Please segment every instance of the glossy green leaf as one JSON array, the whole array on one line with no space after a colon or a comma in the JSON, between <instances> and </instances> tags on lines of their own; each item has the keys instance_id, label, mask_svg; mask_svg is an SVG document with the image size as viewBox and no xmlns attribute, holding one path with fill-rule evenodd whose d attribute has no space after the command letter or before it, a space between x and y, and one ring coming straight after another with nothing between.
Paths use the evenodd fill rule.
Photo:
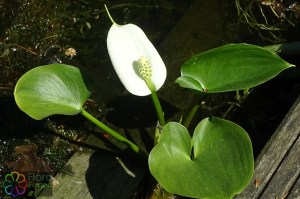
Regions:
<instances>
[{"instance_id":1,"label":"glossy green leaf","mask_svg":"<svg viewBox=\"0 0 300 199\"><path fill-rule=\"evenodd\" d=\"M181 87L188 88L210 93L247 89L263 83L271 79L285 69L293 66L283 60L277 55L269 50L254 45L244 44L228 44L199 54L193 57L184 63L181 69L181 76L176 81Z\"/></svg>"},{"instance_id":2,"label":"glossy green leaf","mask_svg":"<svg viewBox=\"0 0 300 199\"><path fill-rule=\"evenodd\" d=\"M81 112L83 104L88 98L90 94L85 85L79 69L70 65L60 64L51 64L48 65L37 67L24 74L17 82L14 93L15 100L20 109L33 118L39 120L54 114L74 115Z\"/></svg>"},{"instance_id":3,"label":"glossy green leaf","mask_svg":"<svg viewBox=\"0 0 300 199\"><path fill-rule=\"evenodd\" d=\"M192 140L185 127L178 123L172 122L166 124L162 130L160 140L150 153L148 161L151 173L164 189L172 193L195 198L216 199L230 199L243 190L250 181L253 174L254 166L254 162L252 148L250 139L247 133L239 125L223 119L213 117L202 120L195 129Z\"/></svg>"}]
</instances>

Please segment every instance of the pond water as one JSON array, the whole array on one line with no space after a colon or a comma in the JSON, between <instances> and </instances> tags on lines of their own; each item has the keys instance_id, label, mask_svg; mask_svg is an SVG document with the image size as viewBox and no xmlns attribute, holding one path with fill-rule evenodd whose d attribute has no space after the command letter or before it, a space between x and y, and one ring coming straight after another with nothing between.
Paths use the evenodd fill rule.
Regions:
<instances>
[{"instance_id":1,"label":"pond water","mask_svg":"<svg viewBox=\"0 0 300 199\"><path fill-rule=\"evenodd\" d=\"M73 1L45 0L28 0L18 1L0 0L0 112L0 179L11 169L23 167L24 161L30 165L27 169L41 169L50 170L53 175L63 166L74 151L82 149L83 145L93 149L99 140L85 141L88 135L98 130L80 116L55 116L39 121L35 121L20 111L14 102L13 93L14 86L20 76L30 69L40 65L56 62L70 64L80 68L92 93L90 99L86 104L87 109L98 118L110 123L117 129L141 129L153 136L152 130L156 123L155 115L149 98L136 98L128 94L116 75L110 62L106 46L106 36L111 24L105 12L102 1L77 0ZM216 0L208 2L201 1L159 0L121 1L115 0L109 2L108 6L113 17L119 24L134 23L141 27L160 52L168 68L168 78L166 84L159 93L168 118L179 119L182 114L189 109L198 96L179 89L173 82L180 72L180 67L184 60L197 53L226 43L237 42L243 42L264 45L285 41L295 41L300 40L299 21L300 10L297 16L297 7L290 8L285 14L287 20L274 16L269 7L259 6L267 12L266 16L271 16L268 20L274 27L280 27L284 30L274 32L262 30L245 23L245 13L237 17L238 11L234 2ZM300 92L299 68L292 71L286 71L277 78L253 90L243 104L237 106L228 114L228 118L243 126L249 133L253 141L255 156L257 156L284 116ZM222 116L228 109L228 102L234 101L234 93L218 95L211 95L205 98L205 105L201 107L202 113L197 115L196 120L208 115ZM254 11L256 22L265 21L256 5L251 5ZM300 60L292 56L283 57L294 64L298 65ZM100 148L110 148L101 141L105 139L105 135L99 138ZM285 8L295 2L285 2ZM244 4L239 4L241 10L246 10ZM5 195L0 189L0 198ZM30 160L34 160L38 165L33 164ZM185 24L184 28L178 24ZM144 146L146 151L150 147Z\"/></svg>"}]
</instances>

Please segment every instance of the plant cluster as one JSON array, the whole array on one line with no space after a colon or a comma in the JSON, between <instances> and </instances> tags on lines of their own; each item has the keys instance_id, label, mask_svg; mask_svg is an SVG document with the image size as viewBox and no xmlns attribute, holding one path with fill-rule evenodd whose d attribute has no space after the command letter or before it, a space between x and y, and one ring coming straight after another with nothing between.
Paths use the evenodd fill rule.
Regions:
<instances>
[{"instance_id":1,"label":"plant cluster","mask_svg":"<svg viewBox=\"0 0 300 199\"><path fill-rule=\"evenodd\" d=\"M151 96L157 115L159 124L156 129L154 141L155 145L148 157L149 168L152 175L163 188L173 194L196 198L218 199L222 198L231 199L245 188L252 178L254 167L254 162L251 141L246 131L238 125L222 118L214 117L208 117L201 120L192 133L187 130L196 110L192 111L190 115L179 122L165 120L164 112L156 92L163 86L167 73L164 63L157 51L141 28L133 24L117 25L107 11L110 18L113 23L108 33L107 40L107 46L110 58L116 72L126 89L135 96ZM271 79L284 70L293 66L282 59L270 50L250 44L229 44L200 53L190 58L182 65L181 74L176 81L181 87L204 93L216 93L242 90L247 94L248 90ZM90 93L84 82L79 69L73 66L55 63L34 68L23 75L16 84L14 94L16 102L20 109L36 120L40 120L54 114L74 115L81 114L96 125L115 138L124 143L136 153L142 153L139 147L134 143L94 117L85 110L83 106L89 97Z\"/></svg>"}]
</instances>

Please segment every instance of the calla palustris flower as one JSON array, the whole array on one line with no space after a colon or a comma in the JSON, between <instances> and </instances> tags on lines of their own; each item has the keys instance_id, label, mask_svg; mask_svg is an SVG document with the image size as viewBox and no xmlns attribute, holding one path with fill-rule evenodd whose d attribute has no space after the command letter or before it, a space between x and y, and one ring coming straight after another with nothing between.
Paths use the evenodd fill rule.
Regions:
<instances>
[{"instance_id":1,"label":"calla palustris flower","mask_svg":"<svg viewBox=\"0 0 300 199\"><path fill-rule=\"evenodd\" d=\"M151 92L146 83L146 81L140 73L141 69L138 67L140 66L139 61L147 63L151 68L146 69L149 73L150 77L150 81L154 85L155 91L161 88L166 78L166 68L164 63L158 52L142 30L142 29L137 26L133 24L119 25L113 22L113 24L110 29L108 33L107 40L107 45L110 58L116 72L121 81L127 90L131 93L138 96L145 96L150 94Z\"/></svg>"}]
</instances>

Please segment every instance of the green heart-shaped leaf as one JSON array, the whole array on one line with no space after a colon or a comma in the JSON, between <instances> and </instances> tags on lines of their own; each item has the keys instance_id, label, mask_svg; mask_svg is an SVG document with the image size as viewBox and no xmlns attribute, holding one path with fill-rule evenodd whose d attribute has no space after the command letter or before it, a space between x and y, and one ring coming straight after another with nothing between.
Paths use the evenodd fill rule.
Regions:
<instances>
[{"instance_id":1,"label":"green heart-shaped leaf","mask_svg":"<svg viewBox=\"0 0 300 199\"><path fill-rule=\"evenodd\" d=\"M192 140L186 128L179 123L171 122L165 125L162 131L160 139L158 143L150 153L148 161L151 173L164 189L172 193L190 197L208 199L231 199L245 188L253 176L254 163L251 142L246 132L238 125L226 120L213 117L215 118L207 118L201 121L196 128Z\"/></svg>"},{"instance_id":2,"label":"green heart-shaped leaf","mask_svg":"<svg viewBox=\"0 0 300 199\"><path fill-rule=\"evenodd\" d=\"M274 77L283 70L292 66L294 66L286 62L274 53L269 50L254 45L244 44L228 44L199 54L193 57L184 63L181 69L181 76L176 81L181 87L188 88L210 93L247 89L261 84Z\"/></svg>"},{"instance_id":3,"label":"green heart-shaped leaf","mask_svg":"<svg viewBox=\"0 0 300 199\"><path fill-rule=\"evenodd\" d=\"M90 94L85 85L79 69L70 65L60 64L49 64L51 65L40 66L33 69L24 74L17 82L14 93L15 100L20 109L33 118L39 120L54 114L74 115L80 113L84 103L88 98Z\"/></svg>"}]
</instances>

